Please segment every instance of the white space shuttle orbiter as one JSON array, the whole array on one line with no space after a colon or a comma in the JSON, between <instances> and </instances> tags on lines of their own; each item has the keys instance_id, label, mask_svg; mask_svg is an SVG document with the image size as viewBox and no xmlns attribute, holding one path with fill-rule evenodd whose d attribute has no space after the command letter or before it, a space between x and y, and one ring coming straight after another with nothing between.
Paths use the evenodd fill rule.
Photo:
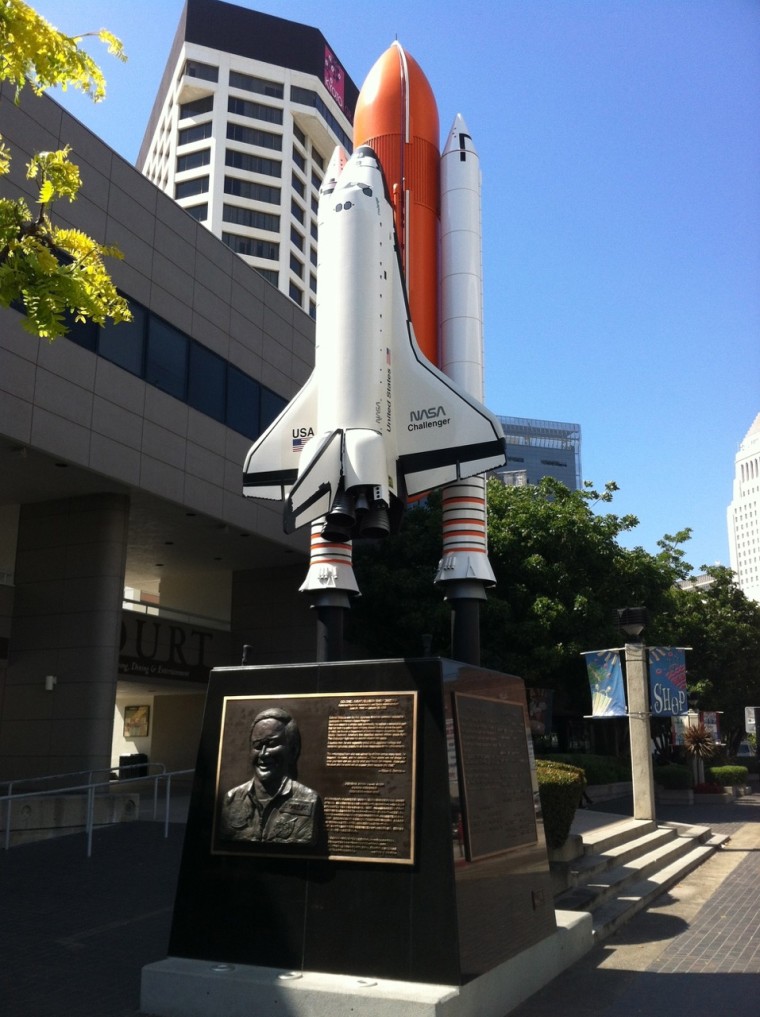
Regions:
<instances>
[{"instance_id":1,"label":"white space shuttle orbiter","mask_svg":"<svg viewBox=\"0 0 760 1017\"><path fill-rule=\"evenodd\" d=\"M315 368L307 383L250 449L244 467L244 495L285 501L284 526L286 533L325 516L324 537L344 541L358 535L379 536L390 532L389 512L413 496L504 464L506 443L497 417L424 358L414 336L396 240L392 210L381 167L373 150L363 145L348 160L340 148L333 154L320 193Z\"/></svg>"}]
</instances>

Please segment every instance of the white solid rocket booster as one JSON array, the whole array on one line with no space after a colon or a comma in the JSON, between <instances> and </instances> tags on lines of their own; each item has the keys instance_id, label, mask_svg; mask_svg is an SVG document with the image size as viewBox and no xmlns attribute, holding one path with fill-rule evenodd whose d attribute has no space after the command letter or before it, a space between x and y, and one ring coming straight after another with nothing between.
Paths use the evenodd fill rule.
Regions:
<instances>
[{"instance_id":1,"label":"white solid rocket booster","mask_svg":"<svg viewBox=\"0 0 760 1017\"><path fill-rule=\"evenodd\" d=\"M447 139L441 159L441 336L440 368L467 393L483 402L483 300L481 193L481 175L479 158L463 116L457 113ZM494 585L495 579L487 554L485 478L480 475L448 485L443 492L443 551L435 582L445 586L448 598L485 599L484 587Z\"/></svg>"}]
</instances>

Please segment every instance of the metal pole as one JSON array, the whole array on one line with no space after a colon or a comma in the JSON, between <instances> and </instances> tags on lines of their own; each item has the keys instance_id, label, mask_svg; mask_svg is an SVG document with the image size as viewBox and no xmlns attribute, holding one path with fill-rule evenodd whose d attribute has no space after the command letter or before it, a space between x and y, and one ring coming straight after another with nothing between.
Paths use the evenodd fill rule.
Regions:
<instances>
[{"instance_id":1,"label":"metal pole","mask_svg":"<svg viewBox=\"0 0 760 1017\"><path fill-rule=\"evenodd\" d=\"M448 597L451 607L451 626L452 658L461 662L479 666L481 657L480 644L480 625L479 620L480 600L455 597Z\"/></svg>"},{"instance_id":2,"label":"metal pole","mask_svg":"<svg viewBox=\"0 0 760 1017\"><path fill-rule=\"evenodd\" d=\"M316 607L317 614L316 653L317 662L339 661L343 659L343 638L346 607L330 604L320 604L317 600Z\"/></svg>"},{"instance_id":3,"label":"metal pole","mask_svg":"<svg viewBox=\"0 0 760 1017\"><path fill-rule=\"evenodd\" d=\"M171 795L171 773L166 776L166 792L165 809L164 832L164 839L168 838Z\"/></svg>"},{"instance_id":4,"label":"metal pole","mask_svg":"<svg viewBox=\"0 0 760 1017\"><path fill-rule=\"evenodd\" d=\"M92 837L94 818L94 787L91 783L88 787L87 806L87 858L91 857L92 851Z\"/></svg>"}]
</instances>

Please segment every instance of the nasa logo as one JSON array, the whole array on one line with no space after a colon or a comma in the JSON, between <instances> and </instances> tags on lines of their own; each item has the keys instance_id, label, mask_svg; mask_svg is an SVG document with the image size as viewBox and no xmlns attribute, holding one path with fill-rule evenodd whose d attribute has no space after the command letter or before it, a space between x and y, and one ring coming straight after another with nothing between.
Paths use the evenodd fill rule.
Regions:
<instances>
[{"instance_id":1,"label":"nasa logo","mask_svg":"<svg viewBox=\"0 0 760 1017\"><path fill-rule=\"evenodd\" d=\"M410 411L410 420L411 422L430 419L436 419L447 414L443 406L439 406L437 407L432 407L415 410Z\"/></svg>"}]
</instances>

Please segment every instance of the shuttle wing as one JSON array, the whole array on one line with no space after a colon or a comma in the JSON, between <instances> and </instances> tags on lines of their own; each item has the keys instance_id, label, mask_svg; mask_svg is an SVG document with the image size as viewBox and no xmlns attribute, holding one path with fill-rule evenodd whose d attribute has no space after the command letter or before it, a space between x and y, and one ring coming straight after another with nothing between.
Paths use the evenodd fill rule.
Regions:
<instances>
[{"instance_id":1,"label":"shuttle wing","mask_svg":"<svg viewBox=\"0 0 760 1017\"><path fill-rule=\"evenodd\" d=\"M317 411L317 388L313 373L304 386L249 450L244 464L243 491L245 496L276 500L283 500L297 479L299 463L303 448L314 435Z\"/></svg>"},{"instance_id":2,"label":"shuttle wing","mask_svg":"<svg viewBox=\"0 0 760 1017\"><path fill-rule=\"evenodd\" d=\"M477 400L469 395L427 360L418 348L409 314L405 289L399 265L394 288L394 339L393 402L398 460L397 469L407 494L411 496L503 465L506 457L506 442L499 419Z\"/></svg>"}]
</instances>

